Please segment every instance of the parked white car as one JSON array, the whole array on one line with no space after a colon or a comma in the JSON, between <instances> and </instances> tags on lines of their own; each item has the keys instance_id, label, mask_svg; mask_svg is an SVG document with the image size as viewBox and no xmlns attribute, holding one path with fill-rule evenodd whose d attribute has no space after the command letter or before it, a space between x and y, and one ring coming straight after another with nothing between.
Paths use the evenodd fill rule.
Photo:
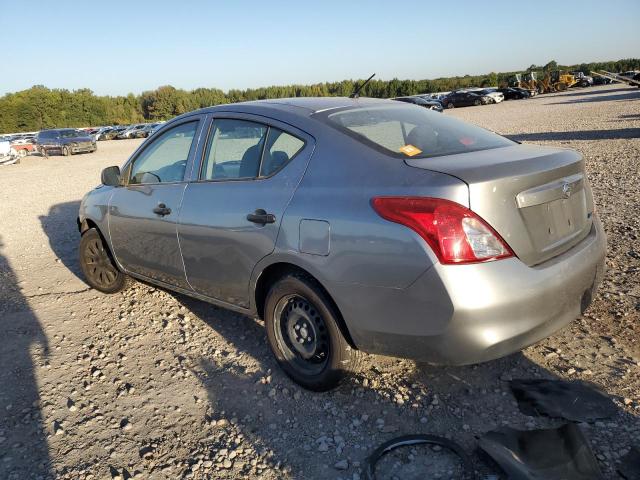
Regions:
<instances>
[{"instance_id":1,"label":"parked white car","mask_svg":"<svg viewBox=\"0 0 640 480\"><path fill-rule=\"evenodd\" d=\"M487 96L493 99L493 103L499 103L503 101L504 101L504 97L503 93L500 92L495 89L491 88L487 88L489 89L482 89L475 92L486 96Z\"/></svg>"},{"instance_id":2,"label":"parked white car","mask_svg":"<svg viewBox=\"0 0 640 480\"><path fill-rule=\"evenodd\" d=\"M0 139L0 165L6 165L15 164L20 162L20 157L16 151L16 150L11 147L11 142L7 139Z\"/></svg>"}]
</instances>

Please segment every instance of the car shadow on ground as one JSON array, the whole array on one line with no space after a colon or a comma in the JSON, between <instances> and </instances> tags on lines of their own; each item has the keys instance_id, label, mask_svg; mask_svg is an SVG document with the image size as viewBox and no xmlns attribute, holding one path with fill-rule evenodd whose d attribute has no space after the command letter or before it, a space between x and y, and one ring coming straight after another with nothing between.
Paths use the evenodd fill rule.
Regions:
<instances>
[{"instance_id":1,"label":"car shadow on ground","mask_svg":"<svg viewBox=\"0 0 640 480\"><path fill-rule=\"evenodd\" d=\"M286 466L289 478L352 478L371 451L383 442L403 434L425 433L451 437L470 454L477 469L484 475L500 472L496 466L476 450L478 438L486 432L505 425L524 430L557 427L566 422L558 419L534 418L520 413L508 385L510 378L556 378L555 374L520 353L475 366L452 367L434 366L408 361L368 355L364 370L332 392L316 393L301 389L280 370L269 350L262 322L174 293L176 299L228 342L230 351L241 351L245 360L224 360L200 356L195 359L194 374L207 390L211 417L235 418L238 430L255 450L270 452L271 464ZM639 427L638 418L619 409L616 416L596 429L592 424L583 426L596 454L630 447L628 435L620 446L607 445L601 450L603 438L611 439L612 431ZM394 470L391 459L381 466L381 478L424 478L425 470L412 475L405 458L397 457L405 470ZM349 469L345 472L334 470L333 465L341 459L348 459ZM612 463L603 467L606 478L615 478ZM450 455L447 468L455 468L457 461ZM261 384L266 375L272 380L268 385ZM213 444L210 449L227 447ZM324 454L322 444L329 446Z\"/></svg>"},{"instance_id":2,"label":"car shadow on ground","mask_svg":"<svg viewBox=\"0 0 640 480\"><path fill-rule=\"evenodd\" d=\"M35 371L34 358L40 358L44 363L49 352L48 343L41 324L31 309L18 284L18 280L8 261L2 254L2 241L0 237L0 366L0 440L0 478L5 479L46 478L51 472L51 464L46 437L46 429L43 424L38 386Z\"/></svg>"},{"instance_id":3,"label":"car shadow on ground","mask_svg":"<svg viewBox=\"0 0 640 480\"><path fill-rule=\"evenodd\" d=\"M576 96L565 101L552 102L551 105L573 104L580 103L586 103L612 101L628 101L640 99L640 90L636 87L630 87L630 88L610 90L595 92L591 92L587 91L568 94L558 95L557 99ZM600 95L598 94L608 93L611 95Z\"/></svg>"},{"instance_id":4,"label":"car shadow on ground","mask_svg":"<svg viewBox=\"0 0 640 480\"><path fill-rule=\"evenodd\" d=\"M78 259L78 250L79 234L76 222L80 201L73 201L57 204L51 207L47 215L43 215L39 217L42 228L48 238L50 247L56 256L75 276L84 281L82 276Z\"/></svg>"},{"instance_id":5,"label":"car shadow on ground","mask_svg":"<svg viewBox=\"0 0 640 480\"><path fill-rule=\"evenodd\" d=\"M525 141L533 142L540 141L561 141L584 140L606 140L625 139L640 138L640 128L619 128L621 129L599 130L588 130L560 132L544 132L532 133L512 134L504 135L509 139L520 142Z\"/></svg>"},{"instance_id":6,"label":"car shadow on ground","mask_svg":"<svg viewBox=\"0 0 640 480\"><path fill-rule=\"evenodd\" d=\"M587 95L596 95L611 94L613 93L618 94L622 91L634 91L636 87L629 87L625 88L612 88L599 90L597 89L595 90L591 88L583 88L571 93L566 93L561 96L565 97L575 97Z\"/></svg>"}]
</instances>

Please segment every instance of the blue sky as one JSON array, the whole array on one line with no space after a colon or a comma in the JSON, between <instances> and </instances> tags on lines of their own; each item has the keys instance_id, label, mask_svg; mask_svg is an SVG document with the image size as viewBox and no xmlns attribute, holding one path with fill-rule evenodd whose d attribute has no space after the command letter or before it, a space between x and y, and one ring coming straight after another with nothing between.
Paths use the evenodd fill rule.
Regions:
<instances>
[{"instance_id":1,"label":"blue sky","mask_svg":"<svg viewBox=\"0 0 640 480\"><path fill-rule=\"evenodd\" d=\"M503 2L439 1L291 1L101 1L0 1L2 66L0 70L0 95L39 84L54 88L89 88L98 94L114 95L140 92L169 84L179 88L216 87L224 89L340 80L346 78L365 78L375 71L378 79L405 78L416 79L523 69L533 63L543 64L552 59L564 63L640 57L640 0Z\"/></svg>"}]
</instances>

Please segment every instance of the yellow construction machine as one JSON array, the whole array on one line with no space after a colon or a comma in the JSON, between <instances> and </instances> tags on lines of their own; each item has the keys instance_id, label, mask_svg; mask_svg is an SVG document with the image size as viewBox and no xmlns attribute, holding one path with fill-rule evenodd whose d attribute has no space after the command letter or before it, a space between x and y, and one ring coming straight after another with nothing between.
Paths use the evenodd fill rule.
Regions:
<instances>
[{"instance_id":1,"label":"yellow construction machine","mask_svg":"<svg viewBox=\"0 0 640 480\"><path fill-rule=\"evenodd\" d=\"M536 76L536 72L528 72L523 74L516 74L509 79L508 86L520 88L524 89L529 90L532 95L538 94L538 88Z\"/></svg>"},{"instance_id":2,"label":"yellow construction machine","mask_svg":"<svg viewBox=\"0 0 640 480\"><path fill-rule=\"evenodd\" d=\"M538 93L547 93L563 91L579 83L574 75L557 70L545 72L542 79L538 80L536 72L531 71L523 74L516 74L510 79L509 86L522 88Z\"/></svg>"},{"instance_id":3,"label":"yellow construction machine","mask_svg":"<svg viewBox=\"0 0 640 480\"><path fill-rule=\"evenodd\" d=\"M538 89L539 93L547 93L563 91L577 84L578 82L573 74L556 70L557 71L552 71L546 72L542 80L538 81Z\"/></svg>"}]
</instances>

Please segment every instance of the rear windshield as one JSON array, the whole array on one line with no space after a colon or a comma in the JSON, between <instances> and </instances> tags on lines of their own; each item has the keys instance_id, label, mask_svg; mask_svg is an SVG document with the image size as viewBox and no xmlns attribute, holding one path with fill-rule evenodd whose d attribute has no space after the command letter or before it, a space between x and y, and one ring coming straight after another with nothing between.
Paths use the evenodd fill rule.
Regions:
<instances>
[{"instance_id":1,"label":"rear windshield","mask_svg":"<svg viewBox=\"0 0 640 480\"><path fill-rule=\"evenodd\" d=\"M460 121L440 113L434 112L419 106L407 105L389 105L341 110L326 116L328 123L365 144L383 152L399 158L424 158L457 154L509 146L515 144L512 141L484 129Z\"/></svg>"}]
</instances>

